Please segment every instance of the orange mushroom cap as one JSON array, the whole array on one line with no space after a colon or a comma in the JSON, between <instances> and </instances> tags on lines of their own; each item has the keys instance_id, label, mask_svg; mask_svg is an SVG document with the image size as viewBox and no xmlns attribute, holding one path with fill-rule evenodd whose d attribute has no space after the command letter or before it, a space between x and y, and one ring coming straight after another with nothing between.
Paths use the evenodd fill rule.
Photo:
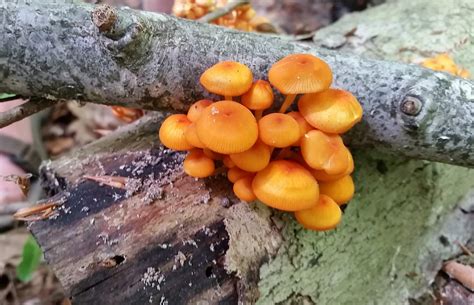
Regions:
<instances>
[{"instance_id":1,"label":"orange mushroom cap","mask_svg":"<svg viewBox=\"0 0 474 305\"><path fill-rule=\"evenodd\" d=\"M238 153L249 149L254 145L258 137L258 128L256 120L252 113L244 106L236 102L230 101L219 101L209 106L203 110L200 117L196 123L197 133L202 143L208 148L216 152L224 154Z\"/></svg>"},{"instance_id":2,"label":"orange mushroom cap","mask_svg":"<svg viewBox=\"0 0 474 305\"><path fill-rule=\"evenodd\" d=\"M351 176L347 175L337 180L329 182L320 182L320 190L321 194L324 194L332 198L336 202L340 205L344 204L351 200L354 194L355 188L353 180Z\"/></svg>"},{"instance_id":3,"label":"orange mushroom cap","mask_svg":"<svg viewBox=\"0 0 474 305\"><path fill-rule=\"evenodd\" d=\"M230 182L234 183L240 179L247 176L253 176L253 173L248 172L241 169L237 167L233 167L232 169L231 167L227 173L227 177Z\"/></svg>"},{"instance_id":4,"label":"orange mushroom cap","mask_svg":"<svg viewBox=\"0 0 474 305\"><path fill-rule=\"evenodd\" d=\"M309 209L294 212L295 217L300 224L307 229L319 231L323 231L332 229L336 227L340 222L342 217L342 213L340 207L334 200L329 197L325 195L321 194L318 201L316 205Z\"/></svg>"},{"instance_id":5,"label":"orange mushroom cap","mask_svg":"<svg viewBox=\"0 0 474 305\"><path fill-rule=\"evenodd\" d=\"M235 195L240 199L243 201L250 202L255 201L257 198L254 193L252 187L253 176L247 176L238 180L237 180L233 186L233 190Z\"/></svg>"},{"instance_id":6,"label":"orange mushroom cap","mask_svg":"<svg viewBox=\"0 0 474 305\"><path fill-rule=\"evenodd\" d=\"M200 82L209 92L225 96L240 96L249 90L252 85L253 77L251 70L245 65L238 62L230 61L224 61L216 64L207 70L201 75Z\"/></svg>"},{"instance_id":7,"label":"orange mushroom cap","mask_svg":"<svg viewBox=\"0 0 474 305\"><path fill-rule=\"evenodd\" d=\"M252 110L263 110L269 108L273 104L274 98L273 91L270 84L266 81L262 80L258 80L253 83L251 89L241 96L241 103L248 108Z\"/></svg>"},{"instance_id":8,"label":"orange mushroom cap","mask_svg":"<svg viewBox=\"0 0 474 305\"><path fill-rule=\"evenodd\" d=\"M195 123L192 123L186 128L185 133L185 138L187 142L188 143L193 146L199 148L203 148L205 147L203 143L200 140L197 134Z\"/></svg>"},{"instance_id":9,"label":"orange mushroom cap","mask_svg":"<svg viewBox=\"0 0 474 305\"><path fill-rule=\"evenodd\" d=\"M159 138L161 143L165 146L171 149L180 151L184 150L188 150L194 147L188 143L185 138L185 132L187 128L191 123L184 114L175 114L166 118L161 125L159 132Z\"/></svg>"},{"instance_id":10,"label":"orange mushroom cap","mask_svg":"<svg viewBox=\"0 0 474 305\"><path fill-rule=\"evenodd\" d=\"M246 171L251 172L255 172L259 171L263 169L267 166L270 161L271 155L271 148L262 142L258 140L250 149L240 153L234 154L229 155L234 164L240 168Z\"/></svg>"},{"instance_id":11,"label":"orange mushroom cap","mask_svg":"<svg viewBox=\"0 0 474 305\"><path fill-rule=\"evenodd\" d=\"M290 116L286 114L278 113L271 113L263 117L258 121L258 125L260 138L262 142L268 145L281 148L290 146L296 142L300 139L300 128L296 120Z\"/></svg>"},{"instance_id":12,"label":"orange mushroom cap","mask_svg":"<svg viewBox=\"0 0 474 305\"><path fill-rule=\"evenodd\" d=\"M267 205L280 210L289 211L296 211L310 208L316 204L319 196L318 183L310 173L302 166L295 162L284 160L273 161L264 169L256 174L252 184L253 190L258 199Z\"/></svg>"},{"instance_id":13,"label":"orange mushroom cap","mask_svg":"<svg viewBox=\"0 0 474 305\"><path fill-rule=\"evenodd\" d=\"M318 182L328 182L337 180L347 175L351 175L354 170L354 163L352 155L349 150L347 150L348 154L348 167L345 172L343 172L339 174L331 175L327 173L323 170L320 170L310 169L310 171L314 177L315 177Z\"/></svg>"},{"instance_id":14,"label":"orange mushroom cap","mask_svg":"<svg viewBox=\"0 0 474 305\"><path fill-rule=\"evenodd\" d=\"M350 92L338 89L330 89L316 93L306 94L301 97L298 102L298 107L301 113L309 124L318 129L328 133L338 133L338 134L346 132L362 119L362 115L363 111L361 106L355 97Z\"/></svg>"},{"instance_id":15,"label":"orange mushroom cap","mask_svg":"<svg viewBox=\"0 0 474 305\"><path fill-rule=\"evenodd\" d=\"M308 132L311 130L313 130L313 128L304 118L299 112L293 111L294 112L285 113L295 119L299 126L300 130L300 140L299 140L295 143L294 144L299 146L301 141L300 141L303 136Z\"/></svg>"},{"instance_id":16,"label":"orange mushroom cap","mask_svg":"<svg viewBox=\"0 0 474 305\"><path fill-rule=\"evenodd\" d=\"M325 170L327 173L332 175L339 174L346 171L348 167L348 150L344 145L341 137L337 135L330 135L318 130L312 130L305 134L301 141L301 153L304 159L309 166L314 169Z\"/></svg>"},{"instance_id":17,"label":"orange mushroom cap","mask_svg":"<svg viewBox=\"0 0 474 305\"><path fill-rule=\"evenodd\" d=\"M184 161L183 166L185 173L192 177L199 178L204 178L210 176L214 173L215 167L214 161L210 158L205 155L202 150L194 149L187 155Z\"/></svg>"},{"instance_id":18,"label":"orange mushroom cap","mask_svg":"<svg viewBox=\"0 0 474 305\"><path fill-rule=\"evenodd\" d=\"M297 94L317 92L325 90L329 88L332 82L332 72L328 64L313 55L307 54L293 54L285 57L273 65L269 71L269 82L283 94Z\"/></svg>"},{"instance_id":19,"label":"orange mushroom cap","mask_svg":"<svg viewBox=\"0 0 474 305\"><path fill-rule=\"evenodd\" d=\"M213 101L204 99L196 102L192 105L190 107L188 110L187 116L190 121L192 122L196 122L199 118L203 110L207 107L213 103L211 102Z\"/></svg>"}]
</instances>

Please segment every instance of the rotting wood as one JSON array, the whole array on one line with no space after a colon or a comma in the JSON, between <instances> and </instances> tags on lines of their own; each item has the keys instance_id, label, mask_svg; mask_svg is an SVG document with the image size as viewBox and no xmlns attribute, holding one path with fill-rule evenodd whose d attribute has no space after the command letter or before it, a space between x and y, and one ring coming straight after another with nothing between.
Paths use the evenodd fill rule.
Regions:
<instances>
[{"instance_id":1,"label":"rotting wood","mask_svg":"<svg viewBox=\"0 0 474 305\"><path fill-rule=\"evenodd\" d=\"M138 141L133 133L117 142L113 134L99 142L102 147L108 147L109 151L87 158L84 154L94 150L95 143L77 153L75 159L70 156L44 167L42 173L46 188L57 196L67 196L56 218L32 223L30 228L44 251L45 257L66 290L71 296L74 304L144 304L149 302L157 304L221 304L254 303L258 296L257 286L259 266L275 252L280 242L279 234L272 228L268 212L238 201L231 193L231 186L225 179L213 178L205 180L196 180L184 174L181 169L183 154L166 150L156 144L156 133L157 121L146 118L135 124L137 129L151 131L142 137L137 148L124 150L124 143ZM125 189L112 187L81 177L85 175L111 175L129 177ZM112 154L114 148L121 150Z\"/></svg>"},{"instance_id":2,"label":"rotting wood","mask_svg":"<svg viewBox=\"0 0 474 305\"><path fill-rule=\"evenodd\" d=\"M474 113L474 86L471 82L411 65L362 58L351 54L333 52L305 44L287 41L278 37L233 31L206 24L179 19L169 16L121 8L107 16L116 16L113 26L102 27L103 23L94 24L92 16L102 13L101 8L87 4L48 4L33 1L29 5L8 3L0 5L0 14L4 20L0 28L0 54L7 54L7 60L0 62L0 91L11 92L28 96L74 99L107 104L118 104L149 109L174 109L183 111L196 99L209 96L198 83L199 75L207 68L218 61L231 59L246 63L254 72L256 78L264 78L271 63L290 53L310 53L321 57L329 63L335 74L334 85L353 92L359 99L365 111L364 119L344 138L349 144L367 147L375 146L399 155L474 167L474 133L465 133L472 128ZM401 111L414 100L419 107L414 114Z\"/></svg>"}]
</instances>

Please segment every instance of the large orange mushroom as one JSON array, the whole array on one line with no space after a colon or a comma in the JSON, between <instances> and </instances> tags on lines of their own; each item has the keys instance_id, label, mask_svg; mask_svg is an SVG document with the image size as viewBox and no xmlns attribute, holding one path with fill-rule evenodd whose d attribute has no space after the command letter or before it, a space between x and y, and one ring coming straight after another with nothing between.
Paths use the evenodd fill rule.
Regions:
<instances>
[{"instance_id":1,"label":"large orange mushroom","mask_svg":"<svg viewBox=\"0 0 474 305\"><path fill-rule=\"evenodd\" d=\"M231 101L220 101L212 104L202 111L201 115L196 123L196 129L199 138L204 145L215 152L223 154L228 154L239 153L249 149L254 145L258 137L258 130L257 121L249 109L239 103Z\"/></svg>"},{"instance_id":2,"label":"large orange mushroom","mask_svg":"<svg viewBox=\"0 0 474 305\"><path fill-rule=\"evenodd\" d=\"M214 161L210 158L205 155L202 150L198 149L193 149L186 157L184 161L183 166L185 173L192 177L199 178L204 178L210 176L214 173L215 167Z\"/></svg>"},{"instance_id":3,"label":"large orange mushroom","mask_svg":"<svg viewBox=\"0 0 474 305\"><path fill-rule=\"evenodd\" d=\"M241 101L243 105L250 109L255 111L255 116L258 121L262 116L263 111L268 108L273 104L274 98L273 91L270 84L266 81L262 80L258 80L253 83L251 89L241 96Z\"/></svg>"},{"instance_id":4,"label":"large orange mushroom","mask_svg":"<svg viewBox=\"0 0 474 305\"><path fill-rule=\"evenodd\" d=\"M267 205L280 210L289 211L296 211L310 208L317 203L319 195L318 183L311 174L311 173L302 166L295 162L284 160L271 161L267 167L258 173L253 180L252 185L253 190L256 196L259 200Z\"/></svg>"},{"instance_id":5,"label":"large orange mushroom","mask_svg":"<svg viewBox=\"0 0 474 305\"><path fill-rule=\"evenodd\" d=\"M287 147L292 145L300 139L300 128L298 124L294 118L286 114L278 113L271 113L263 117L258 121L259 135L262 142L270 146L281 148Z\"/></svg>"},{"instance_id":6,"label":"large orange mushroom","mask_svg":"<svg viewBox=\"0 0 474 305\"><path fill-rule=\"evenodd\" d=\"M321 194L318 201L316 205L315 205L309 209L294 212L295 217L300 224L307 229L319 231L323 231L333 229L339 224L341 220L342 214L341 210L339 206L333 199L328 196Z\"/></svg>"},{"instance_id":7,"label":"large orange mushroom","mask_svg":"<svg viewBox=\"0 0 474 305\"><path fill-rule=\"evenodd\" d=\"M363 111L361 106L355 97L348 91L337 89L329 89L321 92L306 94L301 97L298 102L298 107L301 113L309 124L318 129L328 133L336 133L338 134L346 132L362 119L362 115Z\"/></svg>"},{"instance_id":8,"label":"large orange mushroom","mask_svg":"<svg viewBox=\"0 0 474 305\"><path fill-rule=\"evenodd\" d=\"M251 70L245 65L241 63L233 61L222 61L209 68L201 75L200 80L201 84L210 92L224 96L225 100L232 100L232 96L240 96L249 90L252 86L253 76Z\"/></svg>"},{"instance_id":9,"label":"large orange mushroom","mask_svg":"<svg viewBox=\"0 0 474 305\"><path fill-rule=\"evenodd\" d=\"M171 149L180 151L192 149L194 147L189 143L187 142L185 136L185 132L188 127L191 123L188 119L185 114L174 114L165 119L162 124L159 130L159 138L162 144L167 147Z\"/></svg>"},{"instance_id":10,"label":"large orange mushroom","mask_svg":"<svg viewBox=\"0 0 474 305\"><path fill-rule=\"evenodd\" d=\"M347 170L339 174L336 174L332 175L323 170L317 170L310 168L310 171L314 177L315 177L318 182L329 182L337 180L351 174L354 170L354 161L351 153L348 150L348 165Z\"/></svg>"},{"instance_id":11,"label":"large orange mushroom","mask_svg":"<svg viewBox=\"0 0 474 305\"><path fill-rule=\"evenodd\" d=\"M349 161L348 154L350 153L344 145L341 137L337 135L325 134L324 132L317 130L312 130L305 134L301 141L301 153L304 159L309 166L314 169L322 170L331 175L339 174L346 171L349 165Z\"/></svg>"},{"instance_id":12,"label":"large orange mushroom","mask_svg":"<svg viewBox=\"0 0 474 305\"><path fill-rule=\"evenodd\" d=\"M284 113L293 102L297 94L319 92L328 89L332 82L332 72L328 64L316 57L310 54L293 54L285 57L273 65L269 71L269 82L282 93L287 95L284 102L281 107L279 112Z\"/></svg>"}]
</instances>

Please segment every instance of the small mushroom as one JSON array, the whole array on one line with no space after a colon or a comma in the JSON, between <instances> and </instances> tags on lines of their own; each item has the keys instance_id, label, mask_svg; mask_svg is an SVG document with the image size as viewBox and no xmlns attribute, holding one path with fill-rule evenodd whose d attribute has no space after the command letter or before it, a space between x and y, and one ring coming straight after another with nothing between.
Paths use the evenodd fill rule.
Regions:
<instances>
[{"instance_id":1,"label":"small mushroom","mask_svg":"<svg viewBox=\"0 0 474 305\"><path fill-rule=\"evenodd\" d=\"M231 101L219 101L209 106L203 110L200 117L196 123L197 133L199 138L204 145L215 152L226 154L239 153L249 149L254 145L258 137L258 128L256 120L252 113L244 106L238 103Z\"/></svg>"},{"instance_id":2,"label":"small mushroom","mask_svg":"<svg viewBox=\"0 0 474 305\"><path fill-rule=\"evenodd\" d=\"M262 142L270 146L281 148L290 146L296 142L300 139L300 128L296 120L292 117L286 114L278 113L271 113L263 117L258 121L259 135Z\"/></svg>"},{"instance_id":3,"label":"small mushroom","mask_svg":"<svg viewBox=\"0 0 474 305\"><path fill-rule=\"evenodd\" d=\"M328 196L332 198L336 202L340 205L344 204L351 200L354 194L355 189L353 180L351 176L347 175L337 180L329 182L320 182L320 193Z\"/></svg>"},{"instance_id":4,"label":"small mushroom","mask_svg":"<svg viewBox=\"0 0 474 305\"><path fill-rule=\"evenodd\" d=\"M251 70L246 65L233 61L224 61L216 64L208 69L201 75L200 80L201 84L210 92L224 96L225 100L232 100L232 96L240 96L249 90L252 85L253 77Z\"/></svg>"},{"instance_id":5,"label":"small mushroom","mask_svg":"<svg viewBox=\"0 0 474 305\"><path fill-rule=\"evenodd\" d=\"M284 113L293 102L297 94L320 92L329 88L332 82L332 72L328 64L316 57L310 54L293 54L285 57L271 66L269 73L269 82L282 93L287 95L279 111L280 113Z\"/></svg>"},{"instance_id":6,"label":"small mushroom","mask_svg":"<svg viewBox=\"0 0 474 305\"><path fill-rule=\"evenodd\" d=\"M254 193L252 187L253 176L247 176L245 177L240 179L235 182L233 188L234 193L237 197L243 201L247 202L251 202L256 200L257 198Z\"/></svg>"},{"instance_id":7,"label":"small mushroom","mask_svg":"<svg viewBox=\"0 0 474 305\"><path fill-rule=\"evenodd\" d=\"M205 155L202 150L198 149L193 149L186 157L184 161L183 166L185 173L192 177L199 178L203 178L211 176L214 173L215 167L214 161L210 158Z\"/></svg>"},{"instance_id":8,"label":"small mushroom","mask_svg":"<svg viewBox=\"0 0 474 305\"><path fill-rule=\"evenodd\" d=\"M185 134L186 129L192 124L184 114L174 114L165 119L162 124L159 130L159 138L162 144L168 148L171 149L180 151L192 149L194 147L186 141Z\"/></svg>"},{"instance_id":9,"label":"small mushroom","mask_svg":"<svg viewBox=\"0 0 474 305\"><path fill-rule=\"evenodd\" d=\"M192 123L186 128L185 133L185 138L187 142L188 143L193 146L199 148L205 148L205 146L200 140L197 134L196 127L195 123Z\"/></svg>"},{"instance_id":10,"label":"small mushroom","mask_svg":"<svg viewBox=\"0 0 474 305\"><path fill-rule=\"evenodd\" d=\"M335 228L339 224L341 220L342 214L341 210L338 204L332 199L328 196L321 194L318 201L316 205L315 205L309 209L298 211L294 213L296 219L304 228L312 230L320 231L324 231L329 230Z\"/></svg>"},{"instance_id":11,"label":"small mushroom","mask_svg":"<svg viewBox=\"0 0 474 305\"><path fill-rule=\"evenodd\" d=\"M269 163L268 167L257 173L252 183L253 190L257 198L262 202L269 206L280 210L289 211L296 211L310 208L316 204L319 196L318 183L310 173L302 166L295 162L284 160L277 160Z\"/></svg>"},{"instance_id":12,"label":"small mushroom","mask_svg":"<svg viewBox=\"0 0 474 305\"><path fill-rule=\"evenodd\" d=\"M188 109L187 118L192 122L196 122L199 118L203 110L213 103L211 102L213 101L204 99L196 102Z\"/></svg>"},{"instance_id":13,"label":"small mushroom","mask_svg":"<svg viewBox=\"0 0 474 305\"><path fill-rule=\"evenodd\" d=\"M253 174L249 172L245 171L241 169L236 166L235 165L232 169L231 167L227 173L227 177L230 182L234 183L240 179L247 176L252 176Z\"/></svg>"},{"instance_id":14,"label":"small mushroom","mask_svg":"<svg viewBox=\"0 0 474 305\"><path fill-rule=\"evenodd\" d=\"M349 151L344 145L341 137L337 135L325 134L324 132L317 130L312 130L305 134L301 142L301 153L305 161L312 169L325 170L327 174L334 175L345 172L347 170L349 160L347 155Z\"/></svg>"},{"instance_id":15,"label":"small mushroom","mask_svg":"<svg viewBox=\"0 0 474 305\"><path fill-rule=\"evenodd\" d=\"M250 149L240 153L228 155L236 166L246 171L251 172L257 172L263 169L267 166L270 161L271 155L271 148L262 142L258 140Z\"/></svg>"},{"instance_id":16,"label":"small mushroom","mask_svg":"<svg viewBox=\"0 0 474 305\"><path fill-rule=\"evenodd\" d=\"M314 129L304 118L299 112L293 111L286 114L288 115L295 119L299 126L300 130L300 140L299 140L292 145L299 146L300 146L302 137L308 132Z\"/></svg>"},{"instance_id":17,"label":"small mushroom","mask_svg":"<svg viewBox=\"0 0 474 305\"><path fill-rule=\"evenodd\" d=\"M274 98L273 91L270 84L266 81L262 80L258 80L253 83L251 89L241 96L241 101L243 105L250 109L255 111L255 116L258 121L262 116L263 111L268 108L273 104Z\"/></svg>"},{"instance_id":18,"label":"small mushroom","mask_svg":"<svg viewBox=\"0 0 474 305\"><path fill-rule=\"evenodd\" d=\"M362 115L363 111L361 106L355 97L348 91L337 89L329 89L321 92L306 94L301 97L298 102L298 106L299 110L309 124L318 129L328 133L333 133L340 134L346 132L362 119Z\"/></svg>"},{"instance_id":19,"label":"small mushroom","mask_svg":"<svg viewBox=\"0 0 474 305\"><path fill-rule=\"evenodd\" d=\"M318 182L329 182L337 180L344 177L344 176L352 174L354 170L354 163L352 155L348 150L348 166L345 172L343 172L339 174L331 175L327 173L323 170L320 170L310 169L310 171L314 177L315 177Z\"/></svg>"}]
</instances>

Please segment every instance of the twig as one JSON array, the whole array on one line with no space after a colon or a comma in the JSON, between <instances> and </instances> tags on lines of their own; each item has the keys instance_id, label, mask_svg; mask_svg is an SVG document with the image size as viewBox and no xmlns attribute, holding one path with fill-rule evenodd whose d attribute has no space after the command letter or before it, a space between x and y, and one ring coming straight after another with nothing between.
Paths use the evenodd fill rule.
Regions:
<instances>
[{"instance_id":1,"label":"twig","mask_svg":"<svg viewBox=\"0 0 474 305\"><path fill-rule=\"evenodd\" d=\"M444 264L443 269L451 278L453 278L462 284L462 285L470 290L474 290L474 268L466 265L461 264L455 261L449 261Z\"/></svg>"},{"instance_id":2,"label":"twig","mask_svg":"<svg viewBox=\"0 0 474 305\"><path fill-rule=\"evenodd\" d=\"M57 103L57 101L55 101L44 99L31 99L24 103L9 110L0 113L0 129L13 123L21 120L38 112L42 110L50 107Z\"/></svg>"},{"instance_id":3,"label":"twig","mask_svg":"<svg viewBox=\"0 0 474 305\"><path fill-rule=\"evenodd\" d=\"M26 202L15 202L17 203L13 203L2 205L0 207L0 216L3 215L10 215L10 216L16 213L18 210L28 208L34 205L32 204L34 203Z\"/></svg>"},{"instance_id":4,"label":"twig","mask_svg":"<svg viewBox=\"0 0 474 305\"><path fill-rule=\"evenodd\" d=\"M199 22L207 23L212 22L212 21L229 13L235 9L239 7L251 3L247 0L235 0L237 1L233 1L222 7L217 8L213 11L209 13L198 19Z\"/></svg>"},{"instance_id":5,"label":"twig","mask_svg":"<svg viewBox=\"0 0 474 305\"><path fill-rule=\"evenodd\" d=\"M468 248L458 241L455 241L456 244L462 249L465 254L469 256L473 256L473 254Z\"/></svg>"}]
</instances>

